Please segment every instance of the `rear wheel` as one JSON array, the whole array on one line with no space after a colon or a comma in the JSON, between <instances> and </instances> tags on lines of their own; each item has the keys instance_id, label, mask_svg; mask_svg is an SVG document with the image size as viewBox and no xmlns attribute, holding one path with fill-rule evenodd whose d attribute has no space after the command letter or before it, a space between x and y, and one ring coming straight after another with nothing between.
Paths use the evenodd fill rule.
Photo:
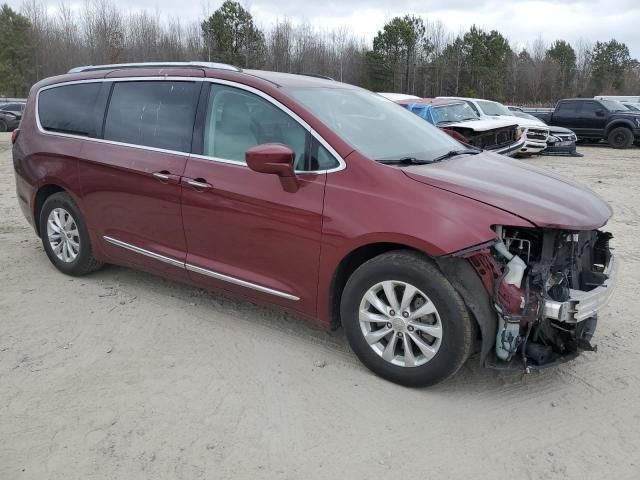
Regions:
<instances>
[{"instance_id":1,"label":"rear wheel","mask_svg":"<svg viewBox=\"0 0 640 480\"><path fill-rule=\"evenodd\" d=\"M8 131L8 127L7 123L3 120L0 119L0 132L6 132Z\"/></svg>"},{"instance_id":2,"label":"rear wheel","mask_svg":"<svg viewBox=\"0 0 640 480\"><path fill-rule=\"evenodd\" d=\"M92 254L90 238L83 218L78 208L69 195L63 192L53 194L47 198L42 208L40 216L40 233L45 251L50 260L58 270L69 275L80 276L100 268L103 264L95 259Z\"/></svg>"},{"instance_id":3,"label":"rear wheel","mask_svg":"<svg viewBox=\"0 0 640 480\"><path fill-rule=\"evenodd\" d=\"M634 137L633 132L629 129L625 127L617 127L612 130L609 134L607 138L608 143L614 148L621 149L629 148L634 141Z\"/></svg>"},{"instance_id":4,"label":"rear wheel","mask_svg":"<svg viewBox=\"0 0 640 480\"><path fill-rule=\"evenodd\" d=\"M393 382L409 386L423 386L435 384L453 375L464 363L470 354L472 346L472 326L468 311L459 295L440 271L424 256L412 251L396 251L381 255L365 263L356 270L346 284L341 301L341 319L348 339L352 348L361 361L376 374Z\"/></svg>"}]
</instances>

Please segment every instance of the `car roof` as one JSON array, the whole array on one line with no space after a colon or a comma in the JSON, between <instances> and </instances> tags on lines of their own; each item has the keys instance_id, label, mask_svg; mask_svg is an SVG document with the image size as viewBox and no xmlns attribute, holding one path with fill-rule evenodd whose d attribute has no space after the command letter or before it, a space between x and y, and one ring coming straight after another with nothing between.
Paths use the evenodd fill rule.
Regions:
<instances>
[{"instance_id":1,"label":"car roof","mask_svg":"<svg viewBox=\"0 0 640 480\"><path fill-rule=\"evenodd\" d=\"M567 98L559 100L559 102L570 101L600 101L603 99L589 98ZM607 100L611 100L609 99L604 99Z\"/></svg>"},{"instance_id":2,"label":"car roof","mask_svg":"<svg viewBox=\"0 0 640 480\"><path fill-rule=\"evenodd\" d=\"M273 87L313 87L358 89L359 87L335 81L329 78L314 74L297 74L276 72L261 70L244 70L230 65L206 62L145 62L137 63L94 65L73 68L66 74L60 76L47 78L38 83L37 87L72 81L122 78L139 76L143 77L158 76L179 76L216 78L253 84L266 82Z\"/></svg>"},{"instance_id":3,"label":"car roof","mask_svg":"<svg viewBox=\"0 0 640 480\"><path fill-rule=\"evenodd\" d=\"M328 88L359 88L354 86L333 80L327 77L313 74L299 74L278 72L262 70L242 70L242 73L256 77L281 87L305 87Z\"/></svg>"},{"instance_id":4,"label":"car roof","mask_svg":"<svg viewBox=\"0 0 640 480\"><path fill-rule=\"evenodd\" d=\"M402 105L408 105L412 104L425 105L441 106L448 105L457 105L464 104L464 101L455 99L447 98L423 98L416 100L408 100L410 99L399 100L395 102Z\"/></svg>"},{"instance_id":5,"label":"car roof","mask_svg":"<svg viewBox=\"0 0 640 480\"><path fill-rule=\"evenodd\" d=\"M419 100L422 98L417 96L408 94L399 93L381 92L377 92L377 94L392 101L397 102L403 100Z\"/></svg>"}]
</instances>

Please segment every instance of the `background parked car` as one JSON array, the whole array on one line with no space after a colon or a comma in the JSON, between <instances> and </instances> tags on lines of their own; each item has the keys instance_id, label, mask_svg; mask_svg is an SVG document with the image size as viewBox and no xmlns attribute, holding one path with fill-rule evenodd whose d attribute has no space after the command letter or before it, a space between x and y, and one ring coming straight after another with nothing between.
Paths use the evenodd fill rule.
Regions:
<instances>
[{"instance_id":1,"label":"background parked car","mask_svg":"<svg viewBox=\"0 0 640 480\"><path fill-rule=\"evenodd\" d=\"M474 111L463 101L444 99L426 99L405 99L396 102L427 121L435 125L458 140L482 149L510 156L515 155L522 147L525 141L515 120L509 121L494 119L480 119Z\"/></svg>"},{"instance_id":2,"label":"background parked car","mask_svg":"<svg viewBox=\"0 0 640 480\"><path fill-rule=\"evenodd\" d=\"M6 112L0 110L0 132L7 132L12 131L18 127L20 122L20 117L12 112Z\"/></svg>"},{"instance_id":3,"label":"background parked car","mask_svg":"<svg viewBox=\"0 0 640 480\"><path fill-rule=\"evenodd\" d=\"M640 112L632 112L618 101L576 98L560 100L553 111L525 110L550 125L568 128L574 131L579 139L590 141L605 139L613 148L629 148L635 141L640 141Z\"/></svg>"},{"instance_id":4,"label":"background parked car","mask_svg":"<svg viewBox=\"0 0 640 480\"><path fill-rule=\"evenodd\" d=\"M547 142L549 134L548 127L527 119L519 118L518 125L524 129L523 134L525 139L525 143L518 153L521 155L529 155L538 153L547 148ZM481 119L500 119L512 121L514 116L511 113L505 106L498 102L481 99L462 97L437 97L440 98L447 98L465 101L475 112Z\"/></svg>"},{"instance_id":5,"label":"background parked car","mask_svg":"<svg viewBox=\"0 0 640 480\"><path fill-rule=\"evenodd\" d=\"M549 135L546 148L539 153L542 155L558 155L583 156L577 152L576 146L577 138L575 132L563 127L549 126ZM508 106L510 112L517 117L539 122L543 125L547 126L543 121L532 115L523 111L522 107Z\"/></svg>"},{"instance_id":6,"label":"background parked car","mask_svg":"<svg viewBox=\"0 0 640 480\"><path fill-rule=\"evenodd\" d=\"M640 103L626 102L621 102L622 104L630 110L633 111L640 112Z\"/></svg>"},{"instance_id":7,"label":"background parked car","mask_svg":"<svg viewBox=\"0 0 640 480\"><path fill-rule=\"evenodd\" d=\"M594 99L599 100L611 100L620 102L639 103L640 103L640 96L595 96Z\"/></svg>"},{"instance_id":8,"label":"background parked car","mask_svg":"<svg viewBox=\"0 0 640 480\"><path fill-rule=\"evenodd\" d=\"M13 113L15 115L19 118L21 118L26 104L22 102L11 102L0 105L0 111Z\"/></svg>"}]
</instances>

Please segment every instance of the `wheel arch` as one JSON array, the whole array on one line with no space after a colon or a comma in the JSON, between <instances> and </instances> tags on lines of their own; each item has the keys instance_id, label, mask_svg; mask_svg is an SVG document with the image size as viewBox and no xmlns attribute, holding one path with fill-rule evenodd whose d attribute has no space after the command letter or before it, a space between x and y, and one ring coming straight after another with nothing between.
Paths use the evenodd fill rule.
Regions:
<instances>
[{"instance_id":1,"label":"wheel arch","mask_svg":"<svg viewBox=\"0 0 640 480\"><path fill-rule=\"evenodd\" d=\"M338 264L332 277L329 295L330 330L334 331L341 325L340 314L340 304L345 285L350 277L357 268L369 260L385 253L396 250L408 250L416 252L430 259L434 258L419 249L404 243L386 242L375 242L361 245L347 253Z\"/></svg>"},{"instance_id":2,"label":"wheel arch","mask_svg":"<svg viewBox=\"0 0 640 480\"><path fill-rule=\"evenodd\" d=\"M39 237L41 236L40 227L40 215L45 201L52 195L56 193L63 192L68 193L66 189L55 183L49 183L39 187L35 194L33 203L34 207L34 225L36 232Z\"/></svg>"},{"instance_id":3,"label":"wheel arch","mask_svg":"<svg viewBox=\"0 0 640 480\"><path fill-rule=\"evenodd\" d=\"M614 129L619 127L623 127L629 129L632 133L633 135L634 126L632 122L628 120L622 119L618 119L620 120L615 120L610 123L606 128L605 133L605 137L609 135L610 132Z\"/></svg>"}]
</instances>

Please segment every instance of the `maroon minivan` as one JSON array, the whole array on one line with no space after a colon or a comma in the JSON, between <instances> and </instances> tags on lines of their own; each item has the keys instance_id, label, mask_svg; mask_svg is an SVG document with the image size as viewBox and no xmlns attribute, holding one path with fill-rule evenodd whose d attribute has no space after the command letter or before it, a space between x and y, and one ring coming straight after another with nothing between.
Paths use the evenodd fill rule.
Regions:
<instances>
[{"instance_id":1,"label":"maroon minivan","mask_svg":"<svg viewBox=\"0 0 640 480\"><path fill-rule=\"evenodd\" d=\"M81 276L111 262L287 309L330 330L343 326L352 349L365 365L380 376L405 385L431 385L453 375L475 351L484 366L525 369L554 365L590 348L599 310L608 302L614 286L614 259L604 227L613 210L592 191L567 179L508 158L463 145L398 105L364 89L322 78L263 71L243 70L223 64L193 63L94 65L41 81L32 88L20 129L14 136L13 154L18 198L24 214L40 236L49 259L62 273Z\"/></svg>"}]
</instances>

